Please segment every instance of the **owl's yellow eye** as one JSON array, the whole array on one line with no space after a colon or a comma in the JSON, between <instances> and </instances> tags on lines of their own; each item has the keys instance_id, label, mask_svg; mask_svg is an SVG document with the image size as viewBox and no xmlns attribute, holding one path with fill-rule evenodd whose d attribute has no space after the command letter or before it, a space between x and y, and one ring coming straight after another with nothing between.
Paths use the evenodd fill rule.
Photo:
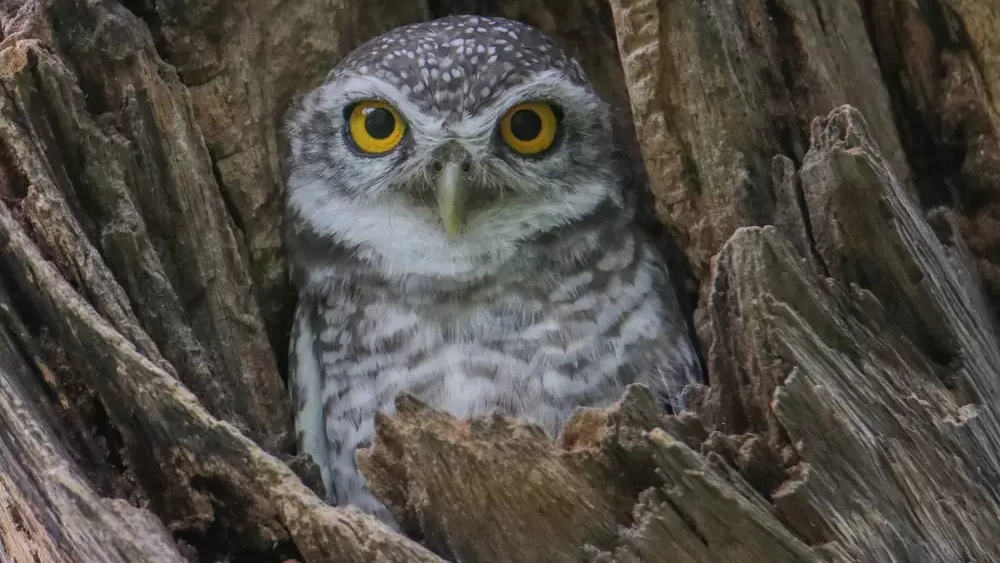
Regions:
<instances>
[{"instance_id":1,"label":"owl's yellow eye","mask_svg":"<svg viewBox=\"0 0 1000 563\"><path fill-rule=\"evenodd\" d=\"M385 153L397 147L402 140L406 130L406 126L399 114L392 106L380 101L371 100L357 103L351 111L348 121L348 127L351 138L359 149L364 152L374 154L380 154Z\"/></svg>"},{"instance_id":2,"label":"owl's yellow eye","mask_svg":"<svg viewBox=\"0 0 1000 563\"><path fill-rule=\"evenodd\" d=\"M558 120L553 109L549 104L540 102L525 102L512 107L500 121L500 133L505 142L516 152L527 155L532 155L540 153L551 147L555 139L558 126Z\"/></svg>"}]
</instances>

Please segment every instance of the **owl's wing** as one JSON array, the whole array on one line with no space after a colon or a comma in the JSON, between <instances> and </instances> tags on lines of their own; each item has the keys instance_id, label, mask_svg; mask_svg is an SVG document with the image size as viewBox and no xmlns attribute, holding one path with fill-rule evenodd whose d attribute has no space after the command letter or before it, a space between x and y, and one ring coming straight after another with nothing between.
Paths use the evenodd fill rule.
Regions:
<instances>
[{"instance_id":1,"label":"owl's wing","mask_svg":"<svg viewBox=\"0 0 1000 563\"><path fill-rule=\"evenodd\" d=\"M673 414L685 408L682 397L684 389L689 385L705 383L702 363L689 332L684 324L680 322L680 326L673 325L658 335L648 348L645 375L642 382L647 384L657 394L665 408Z\"/></svg>"},{"instance_id":2,"label":"owl's wing","mask_svg":"<svg viewBox=\"0 0 1000 563\"><path fill-rule=\"evenodd\" d=\"M328 497L331 497L332 481L328 461L330 457L329 442L326 435L323 403L326 376L316 348L317 336L314 326L316 308L312 300L304 298L299 301L296 310L291 335L289 350L289 391L295 411L295 425L299 452L309 454L320 468L323 481Z\"/></svg>"},{"instance_id":3,"label":"owl's wing","mask_svg":"<svg viewBox=\"0 0 1000 563\"><path fill-rule=\"evenodd\" d=\"M308 297L300 297L295 317L290 348L290 388L296 411L296 427L300 452L310 455L320 469L328 502L335 504L352 504L395 528L396 524L388 510L367 490L366 481L357 468L355 455L357 448L370 444L374 430L375 406L366 411L350 405L350 391L357 391L362 398L371 392L362 382L351 378L338 360L352 356L340 341L340 335L352 325L351 307L346 301L319 303Z\"/></svg>"}]
</instances>

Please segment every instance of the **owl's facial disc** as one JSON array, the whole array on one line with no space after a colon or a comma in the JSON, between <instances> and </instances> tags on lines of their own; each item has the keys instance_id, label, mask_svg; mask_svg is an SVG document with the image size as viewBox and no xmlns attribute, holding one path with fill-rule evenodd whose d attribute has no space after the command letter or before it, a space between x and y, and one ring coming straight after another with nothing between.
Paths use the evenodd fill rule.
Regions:
<instances>
[{"instance_id":1,"label":"owl's facial disc","mask_svg":"<svg viewBox=\"0 0 1000 563\"><path fill-rule=\"evenodd\" d=\"M599 211L624 205L615 137L611 129L611 115L577 63L537 31L516 22L468 16L405 27L373 40L342 61L324 84L308 94L287 124L290 143L288 206L313 233L347 245L394 274L431 273L458 276L484 275L541 235L556 232Z\"/></svg>"},{"instance_id":2,"label":"owl's facial disc","mask_svg":"<svg viewBox=\"0 0 1000 563\"><path fill-rule=\"evenodd\" d=\"M551 70L528 74L505 91L472 106L464 106L461 99L438 105L418 105L402 88L378 77L349 74L330 84L316 97L317 120L329 119L341 134L330 139L342 146L328 145L327 152L317 152L317 165L334 174L330 186L334 194L366 208L383 210L398 225L404 216L433 230L446 249L469 244L492 245L500 232L503 239L518 240L568 222L590 211L602 198L615 197L609 157L613 151L606 108L590 87L572 82L563 71Z\"/></svg>"}]
</instances>

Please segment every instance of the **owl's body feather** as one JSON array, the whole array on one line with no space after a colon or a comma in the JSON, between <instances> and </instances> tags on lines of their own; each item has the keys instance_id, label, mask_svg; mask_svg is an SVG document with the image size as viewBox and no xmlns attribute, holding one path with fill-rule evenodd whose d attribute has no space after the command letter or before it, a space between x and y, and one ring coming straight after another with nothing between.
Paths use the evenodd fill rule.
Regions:
<instances>
[{"instance_id":1,"label":"owl's body feather","mask_svg":"<svg viewBox=\"0 0 1000 563\"><path fill-rule=\"evenodd\" d=\"M291 153L288 202L290 260L300 293L291 346L291 387L297 403L300 447L320 465L330 501L354 504L391 522L383 506L369 493L355 463L355 449L371 443L376 412L392 413L396 396L405 392L460 417L496 412L537 422L555 438L575 407L608 405L632 382L646 383L677 408L683 387L700 379L700 367L661 258L634 225L618 151L611 133L607 108L595 95L577 65L537 31L508 20L460 17L401 28L360 49L332 73L330 81L309 95L290 122ZM412 135L387 157L352 154L347 146L343 108L365 97L388 101L406 120ZM505 111L526 99L558 103L561 136L541 158L515 154L499 144L495 129ZM436 188L442 191L441 159L460 159L470 192L461 209L461 235L448 234L430 201ZM489 60L514 42L499 41L497 36L519 41L516 53ZM446 81L439 66L427 71L429 57L452 68ZM490 41L467 42L468 35L490 34Z\"/></svg>"}]
</instances>

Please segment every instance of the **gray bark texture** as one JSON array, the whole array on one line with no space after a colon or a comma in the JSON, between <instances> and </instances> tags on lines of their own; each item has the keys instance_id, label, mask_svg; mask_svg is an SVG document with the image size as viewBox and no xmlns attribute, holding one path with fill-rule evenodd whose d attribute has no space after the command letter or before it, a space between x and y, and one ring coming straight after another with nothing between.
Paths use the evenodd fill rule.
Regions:
<instances>
[{"instance_id":1,"label":"gray bark texture","mask_svg":"<svg viewBox=\"0 0 1000 563\"><path fill-rule=\"evenodd\" d=\"M994 0L430 0L0 0L0 563L154 562L777 563L1000 562L1000 7ZM335 61L363 41L397 25L457 12L508 16L538 26L579 57L633 139L637 174L647 176L650 192L645 220L671 260L708 369L708 384L687 389L690 411L665 416L646 388L633 385L611 409L580 409L557 444L523 421L491 416L462 421L402 396L396 416L379 418L376 442L359 459L373 489L402 522L400 534L356 510L323 503L315 464L295 451L285 377L290 313L295 297L282 252L282 116L294 97L320 82Z\"/></svg>"}]
</instances>

